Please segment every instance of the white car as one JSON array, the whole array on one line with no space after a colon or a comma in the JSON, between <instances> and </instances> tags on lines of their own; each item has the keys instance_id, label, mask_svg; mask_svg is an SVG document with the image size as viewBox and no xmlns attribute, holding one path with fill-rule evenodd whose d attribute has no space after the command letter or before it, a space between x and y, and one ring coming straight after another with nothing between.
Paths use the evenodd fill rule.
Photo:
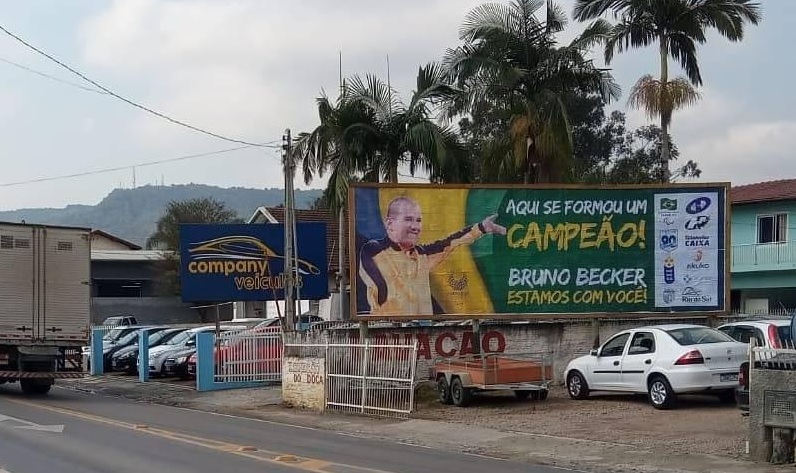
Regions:
<instances>
[{"instance_id":1,"label":"white car","mask_svg":"<svg viewBox=\"0 0 796 473\"><path fill-rule=\"evenodd\" d=\"M782 348L791 343L791 318L750 317L744 320L724 324L718 327L719 330L727 334L737 340L748 344L753 337L756 341L756 346L761 346L771 348Z\"/></svg>"},{"instance_id":2,"label":"white car","mask_svg":"<svg viewBox=\"0 0 796 473\"><path fill-rule=\"evenodd\" d=\"M593 350L587 355L572 360L565 369L565 378L570 397L574 399L586 399L591 391L609 391L631 393L647 393L650 403L657 409L666 409L674 406L678 394L693 393L716 393L724 402L733 402L741 364L747 359L747 345L736 341L724 333L706 326L686 324L673 324L642 327L619 332L606 341L600 348Z\"/></svg>"}]
</instances>

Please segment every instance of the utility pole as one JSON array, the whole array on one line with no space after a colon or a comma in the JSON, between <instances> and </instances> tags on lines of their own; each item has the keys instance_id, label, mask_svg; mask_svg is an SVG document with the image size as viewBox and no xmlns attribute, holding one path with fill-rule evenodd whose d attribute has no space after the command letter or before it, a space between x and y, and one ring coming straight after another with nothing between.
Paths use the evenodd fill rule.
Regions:
<instances>
[{"instance_id":1,"label":"utility pole","mask_svg":"<svg viewBox=\"0 0 796 473\"><path fill-rule=\"evenodd\" d=\"M284 267L283 274L285 278L284 300L285 304L285 327L287 331L294 331L296 318L294 296L295 281L294 276L294 253L293 196L294 164L292 150L292 141L290 129L286 129L283 139L285 187L284 252Z\"/></svg>"}]
</instances>

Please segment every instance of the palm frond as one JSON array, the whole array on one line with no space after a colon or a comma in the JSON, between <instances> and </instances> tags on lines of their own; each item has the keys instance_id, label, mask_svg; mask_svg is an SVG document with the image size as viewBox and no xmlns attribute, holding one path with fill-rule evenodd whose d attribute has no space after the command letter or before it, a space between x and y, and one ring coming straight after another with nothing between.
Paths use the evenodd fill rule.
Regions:
<instances>
[{"instance_id":1,"label":"palm frond","mask_svg":"<svg viewBox=\"0 0 796 473\"><path fill-rule=\"evenodd\" d=\"M670 121L673 112L694 104L702 97L686 78L677 78L664 83L648 74L641 77L630 91L628 105L633 108L644 110L650 119L662 118L667 125Z\"/></svg>"}]
</instances>

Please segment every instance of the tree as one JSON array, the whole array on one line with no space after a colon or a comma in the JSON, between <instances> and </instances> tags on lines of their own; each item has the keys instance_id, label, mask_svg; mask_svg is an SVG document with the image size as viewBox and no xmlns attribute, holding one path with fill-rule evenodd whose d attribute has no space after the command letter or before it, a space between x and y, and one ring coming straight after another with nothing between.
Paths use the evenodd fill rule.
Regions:
<instances>
[{"instance_id":1,"label":"tree","mask_svg":"<svg viewBox=\"0 0 796 473\"><path fill-rule=\"evenodd\" d=\"M459 92L448 83L445 69L435 62L419 67L415 89L408 103L402 102L390 85L374 75L367 74L364 79L356 76L350 81L351 100L369 108L375 116L377 127L377 150L369 174L371 179L394 183L398 181L398 167L408 163L410 175L414 175L417 170L423 170L429 174L431 182L463 182L469 180L468 169L464 159L465 151L453 129L439 124L434 119L434 112L440 104L453 99Z\"/></svg>"},{"instance_id":2,"label":"tree","mask_svg":"<svg viewBox=\"0 0 796 473\"><path fill-rule=\"evenodd\" d=\"M657 43L660 56L660 79L656 81L649 76L643 76L637 83L631 96L631 103L659 116L662 133L662 147L661 160L664 167L663 182L667 182L671 179L668 167L670 152L668 132L672 114L677 108L693 103L699 97L684 79L669 80L668 61L669 56L679 61L692 85L702 86L702 76L697 62L696 46L706 41L706 31L713 28L730 41L740 41L743 37L745 22L757 25L761 18L759 4L750 0L575 0L574 15L577 20L584 21L598 18L610 10L620 20L602 39L605 44L605 62L609 64L615 53L631 48L645 47Z\"/></svg>"},{"instance_id":3,"label":"tree","mask_svg":"<svg viewBox=\"0 0 796 473\"><path fill-rule=\"evenodd\" d=\"M159 292L167 294L179 294L179 286L180 224L189 223L243 223L234 211L229 210L221 203L212 198L200 198L181 201L173 201L169 203L164 213L157 222L156 231L146 240L146 248L163 250L163 258L158 262L157 267L159 274Z\"/></svg>"},{"instance_id":4,"label":"tree","mask_svg":"<svg viewBox=\"0 0 796 473\"><path fill-rule=\"evenodd\" d=\"M662 130L654 125L644 126L632 131L626 129L625 116L622 112L614 111L607 119L603 116L598 127L581 127L580 155L576 155L578 180L587 183L610 184L644 184L660 182L665 170L661 161L662 145ZM674 177L686 179L698 177L702 174L696 162L690 160L675 170ZM679 151L675 145L671 144L670 160L675 161L679 156Z\"/></svg>"},{"instance_id":5,"label":"tree","mask_svg":"<svg viewBox=\"0 0 796 473\"><path fill-rule=\"evenodd\" d=\"M618 98L620 89L607 70L597 68L586 56L590 47L608 32L609 23L598 20L568 45L559 46L555 37L567 25L563 10L551 1L547 2L544 20L536 18L545 3L538 0L515 0L508 5L490 3L479 6L467 15L460 30L460 38L465 44L447 52L444 62L456 84L464 92L449 106L449 115L454 116L485 108L505 115L499 130L480 144L485 159L482 167L502 182L518 180L522 182L559 182L571 179L573 145L568 111L564 103L567 96L577 93L597 93L605 102Z\"/></svg>"}]
</instances>

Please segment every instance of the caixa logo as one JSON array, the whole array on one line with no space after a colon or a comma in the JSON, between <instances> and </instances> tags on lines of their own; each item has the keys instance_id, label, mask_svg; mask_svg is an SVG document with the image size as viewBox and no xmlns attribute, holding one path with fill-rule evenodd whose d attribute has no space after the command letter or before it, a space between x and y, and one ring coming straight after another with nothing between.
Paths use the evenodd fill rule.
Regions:
<instances>
[{"instance_id":1,"label":"caixa logo","mask_svg":"<svg viewBox=\"0 0 796 473\"><path fill-rule=\"evenodd\" d=\"M695 214L703 212L709 208L711 204L711 199L705 196L701 196L692 200L687 204L685 209L688 214Z\"/></svg>"}]
</instances>

